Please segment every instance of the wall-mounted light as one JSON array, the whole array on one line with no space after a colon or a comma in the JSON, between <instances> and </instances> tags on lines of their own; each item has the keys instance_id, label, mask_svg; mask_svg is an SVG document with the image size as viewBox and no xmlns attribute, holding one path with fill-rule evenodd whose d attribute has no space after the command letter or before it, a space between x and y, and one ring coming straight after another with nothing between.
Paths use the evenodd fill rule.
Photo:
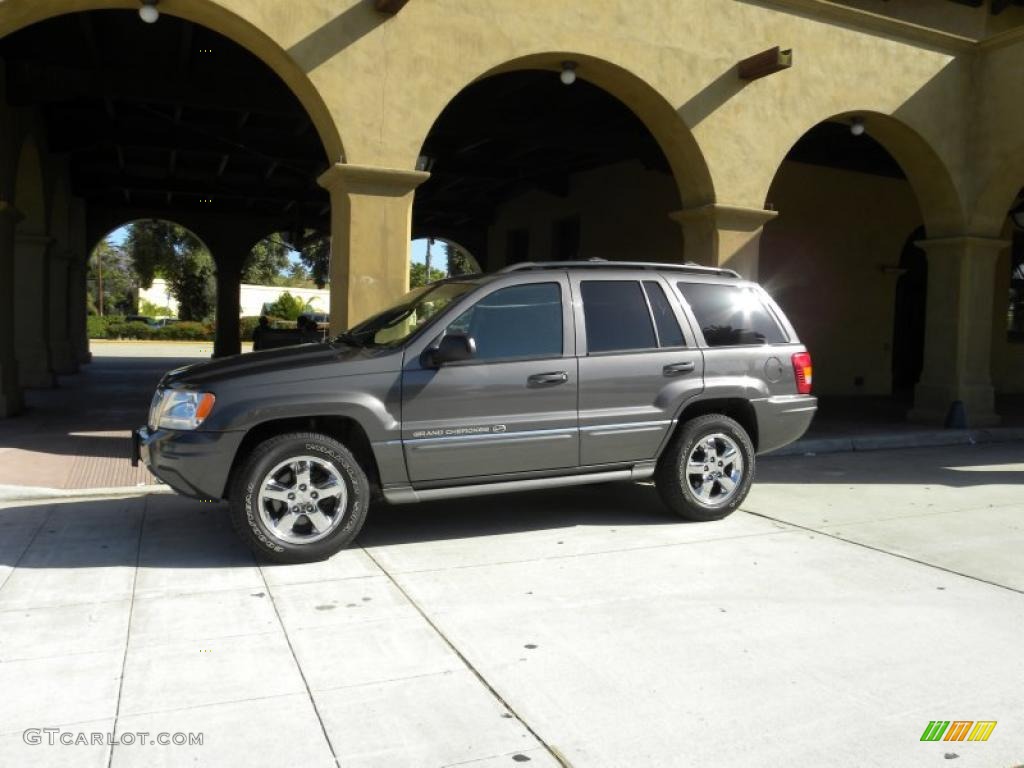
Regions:
<instances>
[{"instance_id":1,"label":"wall-mounted light","mask_svg":"<svg viewBox=\"0 0 1024 768\"><path fill-rule=\"evenodd\" d=\"M576 71L577 67L577 63L574 61L563 61L560 75L560 79L563 84L567 86L571 85L576 81L577 77Z\"/></svg>"},{"instance_id":2,"label":"wall-mounted light","mask_svg":"<svg viewBox=\"0 0 1024 768\"><path fill-rule=\"evenodd\" d=\"M850 133L855 136L860 136L864 134L866 130L866 128L863 117L856 116L851 119L850 126Z\"/></svg>"},{"instance_id":3,"label":"wall-mounted light","mask_svg":"<svg viewBox=\"0 0 1024 768\"><path fill-rule=\"evenodd\" d=\"M149 24L155 23L158 19L160 14L156 6L159 0L142 0L142 6L139 10L139 15L142 21Z\"/></svg>"}]
</instances>

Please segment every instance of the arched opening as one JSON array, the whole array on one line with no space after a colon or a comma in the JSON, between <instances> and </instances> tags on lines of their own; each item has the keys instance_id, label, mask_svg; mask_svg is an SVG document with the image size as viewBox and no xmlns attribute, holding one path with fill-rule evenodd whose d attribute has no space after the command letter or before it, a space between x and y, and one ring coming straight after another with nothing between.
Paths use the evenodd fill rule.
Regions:
<instances>
[{"instance_id":1,"label":"arched opening","mask_svg":"<svg viewBox=\"0 0 1024 768\"><path fill-rule=\"evenodd\" d=\"M207 349L213 340L216 280L214 262L209 249L197 235L181 224L163 219L147 218L129 222L107 234L90 252L89 262L87 307L90 314L89 331L94 339L136 339L205 341Z\"/></svg>"},{"instance_id":2,"label":"arched opening","mask_svg":"<svg viewBox=\"0 0 1024 768\"><path fill-rule=\"evenodd\" d=\"M927 263L924 252L915 244L926 237L947 236L963 223L948 174L921 139L889 117L841 115L815 125L798 140L779 167L768 194L767 207L774 207L780 215L765 226L760 245L760 280L781 304L815 358L815 391L824 397L822 416L839 411L845 415L873 413L885 418L902 417L911 405L924 354Z\"/></svg>"},{"instance_id":3,"label":"arched opening","mask_svg":"<svg viewBox=\"0 0 1024 768\"><path fill-rule=\"evenodd\" d=\"M469 249L454 240L439 236L415 237L412 242L410 265L410 288L414 288L452 276L482 272L479 262Z\"/></svg>"},{"instance_id":4,"label":"arched opening","mask_svg":"<svg viewBox=\"0 0 1024 768\"><path fill-rule=\"evenodd\" d=\"M451 100L437 118L422 145L418 168L430 171L432 177L417 189L413 213L413 232L420 235L440 234L465 244L488 271L516 261L591 258L679 261L684 258L681 228L669 215L691 201L711 201L710 179L688 130L670 106L637 79L608 63L586 58L549 54L509 63L469 84ZM564 83L561 70L572 70L571 84Z\"/></svg>"},{"instance_id":5,"label":"arched opening","mask_svg":"<svg viewBox=\"0 0 1024 768\"><path fill-rule=\"evenodd\" d=\"M0 44L7 75L7 99L13 106L37 109L49 152L66 156L71 192L86 205L87 229L94 241L120 221L163 219L179 222L200 235L213 260L221 294L218 355L238 352L236 285L252 244L268 231L328 230L330 198L315 180L340 155L340 142L324 121L316 92L275 56L275 47L265 36L252 34L245 23L208 3L198 0L175 11L195 14L196 21L163 13L156 24L143 24L134 10L93 10L53 16L6 36ZM214 24L246 41L244 46L199 21Z\"/></svg>"}]
</instances>

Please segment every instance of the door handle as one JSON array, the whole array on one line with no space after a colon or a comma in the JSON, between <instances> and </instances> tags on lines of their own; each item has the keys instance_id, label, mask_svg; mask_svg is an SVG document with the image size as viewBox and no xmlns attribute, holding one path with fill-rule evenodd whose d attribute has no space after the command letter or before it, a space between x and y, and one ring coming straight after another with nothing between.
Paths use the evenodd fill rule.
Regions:
<instances>
[{"instance_id":1,"label":"door handle","mask_svg":"<svg viewBox=\"0 0 1024 768\"><path fill-rule=\"evenodd\" d=\"M537 385L548 385L566 383L568 380L568 374L563 371L558 372L540 373L528 376L528 384Z\"/></svg>"},{"instance_id":2,"label":"door handle","mask_svg":"<svg viewBox=\"0 0 1024 768\"><path fill-rule=\"evenodd\" d=\"M688 361L664 366L663 373L666 376L673 376L686 373L692 373L695 369L695 363L692 361Z\"/></svg>"}]
</instances>

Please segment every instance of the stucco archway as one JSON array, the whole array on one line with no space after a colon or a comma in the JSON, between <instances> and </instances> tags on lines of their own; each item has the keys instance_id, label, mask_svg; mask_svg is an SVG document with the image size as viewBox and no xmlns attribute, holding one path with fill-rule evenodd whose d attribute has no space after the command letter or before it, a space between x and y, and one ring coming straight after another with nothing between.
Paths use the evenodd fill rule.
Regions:
<instances>
[{"instance_id":1,"label":"stucco archway","mask_svg":"<svg viewBox=\"0 0 1024 768\"><path fill-rule=\"evenodd\" d=\"M529 70L546 70L554 73L560 71L565 61L575 63L576 77L605 91L627 107L644 125L658 144L672 171L683 207L688 208L715 202L715 191L710 171L695 137L680 115L666 98L642 78L621 65L607 59L584 53L569 51L546 51L528 54L496 64L452 88L437 88L433 96L434 107L423 111L423 115L433 115L428 121L414 127L412 145L422 147L437 120L452 101L469 86L496 75ZM408 167L414 167L418 157L408 157Z\"/></svg>"},{"instance_id":2,"label":"stucco archway","mask_svg":"<svg viewBox=\"0 0 1024 768\"><path fill-rule=\"evenodd\" d=\"M212 29L248 50L276 74L291 90L307 112L317 131L330 162L340 162L344 156L344 148L339 130L319 92L293 58L263 31L247 19L212 0L164 0L159 6L160 12L188 20ZM85 11L111 9L138 10L139 4L134 0L36 0L30 3L0 3L0 38L35 23L66 14Z\"/></svg>"}]
</instances>

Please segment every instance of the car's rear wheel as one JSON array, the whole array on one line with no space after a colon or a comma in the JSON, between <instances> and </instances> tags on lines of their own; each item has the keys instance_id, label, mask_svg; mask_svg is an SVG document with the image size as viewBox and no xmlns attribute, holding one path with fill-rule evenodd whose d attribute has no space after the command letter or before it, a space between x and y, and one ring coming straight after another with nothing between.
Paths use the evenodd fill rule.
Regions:
<instances>
[{"instance_id":1,"label":"car's rear wheel","mask_svg":"<svg viewBox=\"0 0 1024 768\"><path fill-rule=\"evenodd\" d=\"M272 438L260 444L246 459L236 475L231 492L231 516L237 532L257 553L277 562L294 563L321 560L339 551L355 539L365 520L369 499L369 486L366 474L349 450L332 438L316 433L289 433Z\"/></svg>"},{"instance_id":2,"label":"car's rear wheel","mask_svg":"<svg viewBox=\"0 0 1024 768\"><path fill-rule=\"evenodd\" d=\"M709 414L692 419L683 425L659 461L655 476L657 491L666 505L683 518L696 521L707 521L723 518L738 508L750 490L755 468L755 452L749 436L738 422L722 414Z\"/></svg>"}]
</instances>

